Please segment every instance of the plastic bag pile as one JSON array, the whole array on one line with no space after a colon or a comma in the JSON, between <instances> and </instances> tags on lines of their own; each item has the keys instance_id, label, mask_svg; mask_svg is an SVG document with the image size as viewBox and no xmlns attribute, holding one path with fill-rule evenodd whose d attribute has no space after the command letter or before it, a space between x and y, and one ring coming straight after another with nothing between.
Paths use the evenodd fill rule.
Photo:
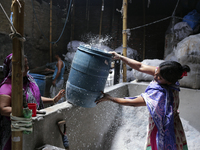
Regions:
<instances>
[{"instance_id":1,"label":"plastic bag pile","mask_svg":"<svg viewBox=\"0 0 200 150\"><path fill-rule=\"evenodd\" d=\"M192 35L184 39L177 44L177 47L174 48L172 53L167 56L165 60L173 60L177 61L183 65L187 65L189 66L191 70L188 74L189 75L180 80L180 86L185 87L187 87L195 89L200 89L200 64L200 34L195 34L197 35Z\"/></svg>"}]
</instances>

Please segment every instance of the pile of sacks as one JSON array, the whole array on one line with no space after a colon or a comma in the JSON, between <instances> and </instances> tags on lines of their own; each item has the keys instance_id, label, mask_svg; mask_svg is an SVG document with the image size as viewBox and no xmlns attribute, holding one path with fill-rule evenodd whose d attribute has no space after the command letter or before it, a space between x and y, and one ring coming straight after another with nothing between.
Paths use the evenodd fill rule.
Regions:
<instances>
[{"instance_id":1,"label":"pile of sacks","mask_svg":"<svg viewBox=\"0 0 200 150\"><path fill-rule=\"evenodd\" d=\"M153 76L145 73L143 73L133 69L133 74L137 81L152 81L153 80ZM159 66L160 63L164 62L164 60L156 59L146 59L141 62L142 63L146 65L155 66Z\"/></svg>"},{"instance_id":2,"label":"pile of sacks","mask_svg":"<svg viewBox=\"0 0 200 150\"><path fill-rule=\"evenodd\" d=\"M187 87L195 89L200 89L200 50L200 34L195 34L197 35L192 35L184 39L177 44L177 47L174 48L172 53L167 56L165 60L172 60L177 61L183 65L187 65L189 66L191 70L188 74L189 75L180 80L180 85L184 87Z\"/></svg>"},{"instance_id":3,"label":"pile of sacks","mask_svg":"<svg viewBox=\"0 0 200 150\"><path fill-rule=\"evenodd\" d=\"M165 59L166 60L150 59L146 59L141 62L144 64L153 66L157 66L164 61L176 61L182 64L183 65L187 65L190 67L191 71L183 78L179 81L181 87L186 87L194 89L200 89L200 44L200 34L195 34L197 35L192 35L188 37L187 37L178 43L176 47L173 50ZM153 80L153 76L133 70L134 77L138 80L141 81L149 81Z\"/></svg>"},{"instance_id":4,"label":"pile of sacks","mask_svg":"<svg viewBox=\"0 0 200 150\"><path fill-rule=\"evenodd\" d=\"M75 41L77 40L73 41L72 41L68 43L67 48L68 51L66 55L63 54L63 56L64 56L66 61L71 63L77 50L79 46L79 45L83 45L86 43L79 41Z\"/></svg>"},{"instance_id":5,"label":"pile of sacks","mask_svg":"<svg viewBox=\"0 0 200 150\"><path fill-rule=\"evenodd\" d=\"M139 60L139 56L137 51L129 47L127 47L127 57L135 60ZM129 82L135 80L135 78L133 74L133 69L129 66L127 64L127 82ZM123 47L121 46L117 48L116 47L115 52L122 54L123 52ZM121 72L120 77L120 81L121 83L123 79L123 75ZM121 63L121 71L122 69L122 61Z\"/></svg>"}]
</instances>

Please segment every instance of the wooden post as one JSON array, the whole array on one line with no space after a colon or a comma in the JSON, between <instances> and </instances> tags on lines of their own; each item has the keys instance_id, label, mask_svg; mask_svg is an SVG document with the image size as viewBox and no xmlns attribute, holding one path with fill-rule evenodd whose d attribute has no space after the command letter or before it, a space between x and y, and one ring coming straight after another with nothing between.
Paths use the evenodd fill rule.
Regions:
<instances>
[{"instance_id":1,"label":"wooden post","mask_svg":"<svg viewBox=\"0 0 200 150\"><path fill-rule=\"evenodd\" d=\"M12 105L12 112L13 116L22 117L23 115L22 109L23 105L23 82L22 65L22 53L21 48L22 46L20 41L16 38L14 38L13 41L13 49L12 54L13 52L12 61L12 99L11 97ZM20 33L23 37L24 33L24 0L19 0L20 5L21 3L21 9L18 4L17 1L13 0L13 24L18 33ZM12 150L22 150L23 140L23 135L21 131L13 131L12 134Z\"/></svg>"},{"instance_id":2,"label":"wooden post","mask_svg":"<svg viewBox=\"0 0 200 150\"><path fill-rule=\"evenodd\" d=\"M50 62L52 62L52 42L51 44L52 40L52 0L50 0Z\"/></svg>"},{"instance_id":3,"label":"wooden post","mask_svg":"<svg viewBox=\"0 0 200 150\"><path fill-rule=\"evenodd\" d=\"M127 10L128 4L127 0L123 0L123 33L122 31L123 37L123 56L127 57L127 31L126 33L127 27ZM127 80L127 70L126 65L127 64L123 63L123 82L126 82Z\"/></svg>"}]
</instances>

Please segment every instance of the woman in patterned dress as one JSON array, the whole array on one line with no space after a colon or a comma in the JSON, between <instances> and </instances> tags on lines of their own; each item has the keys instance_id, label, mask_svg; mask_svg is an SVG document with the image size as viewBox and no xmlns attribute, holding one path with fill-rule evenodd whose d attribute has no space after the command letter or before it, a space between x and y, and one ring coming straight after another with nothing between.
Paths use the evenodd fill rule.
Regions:
<instances>
[{"instance_id":1,"label":"woman in patterned dress","mask_svg":"<svg viewBox=\"0 0 200 150\"><path fill-rule=\"evenodd\" d=\"M121 98L113 97L107 94L103 93L104 97L96 101L97 104L104 101L111 101L122 105L129 106L147 106L149 113L149 120L147 136L147 141L145 145L145 150L188 150L185 134L182 125L179 115L178 109L179 105L179 92L180 90L178 80L183 78L190 70L189 66L185 65L183 67L180 63L173 61L167 61L162 63L157 67L146 65L134 60L120 55L115 52L111 52L115 59L120 59L131 67L141 72L149 74L154 76L154 80L149 84L144 93L137 97L133 98L129 97L130 98Z\"/></svg>"},{"instance_id":2,"label":"woman in patterned dress","mask_svg":"<svg viewBox=\"0 0 200 150\"><path fill-rule=\"evenodd\" d=\"M4 61L3 68L4 77L5 77L0 85L0 150L11 150L11 127L10 114L12 111L11 97L12 89L11 81L12 69L12 54L9 54ZM53 98L51 98L41 97L40 93L39 88L33 77L27 74L29 68L28 65L28 61L26 57L25 58L25 70L23 73L23 90L26 97L27 103L36 103L37 107L37 110L44 109L43 102L51 103L55 103L61 98L64 96L65 90L60 90L58 94Z\"/></svg>"}]
</instances>

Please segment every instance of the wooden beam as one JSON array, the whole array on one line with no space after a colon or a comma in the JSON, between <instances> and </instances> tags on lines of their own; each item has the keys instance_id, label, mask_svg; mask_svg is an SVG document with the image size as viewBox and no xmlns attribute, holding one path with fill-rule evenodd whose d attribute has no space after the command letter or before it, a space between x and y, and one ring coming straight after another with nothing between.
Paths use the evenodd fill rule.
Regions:
<instances>
[{"instance_id":1,"label":"wooden beam","mask_svg":"<svg viewBox=\"0 0 200 150\"><path fill-rule=\"evenodd\" d=\"M14 38L13 41L13 49L12 54L13 52L12 61L12 99L11 97L12 105L12 114L13 116L22 117L23 115L22 106L23 108L23 83L22 64L22 53L21 49L22 45L20 41L16 38ZM19 1L19 3L16 1L17 0L13 0L13 8L12 6L13 12L13 24L17 32L21 34L23 37L24 33L24 0L19 0ZM12 134L12 150L22 150L23 140L23 133L20 131L13 131ZM19 4L20 3L21 4L21 8L20 9Z\"/></svg>"}]
</instances>

